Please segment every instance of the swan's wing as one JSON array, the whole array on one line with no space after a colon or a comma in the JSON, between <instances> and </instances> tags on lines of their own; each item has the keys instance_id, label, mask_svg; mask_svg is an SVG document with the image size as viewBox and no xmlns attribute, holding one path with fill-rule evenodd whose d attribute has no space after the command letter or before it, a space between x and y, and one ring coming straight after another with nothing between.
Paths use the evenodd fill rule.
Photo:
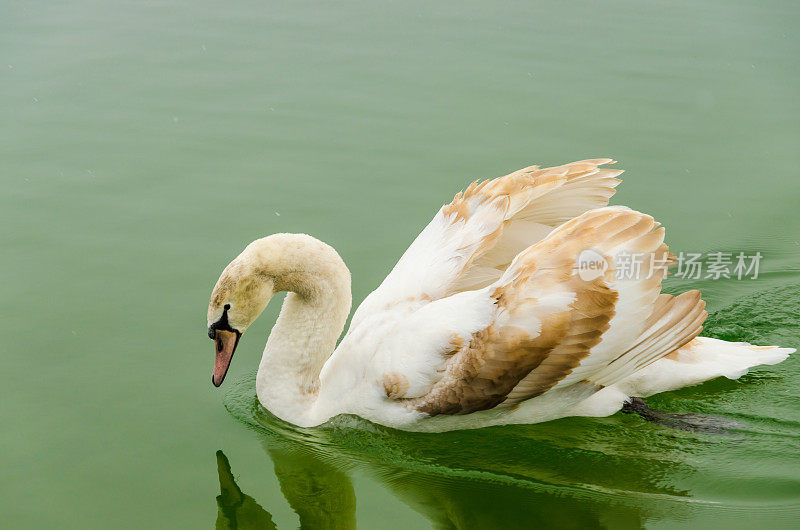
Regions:
<instances>
[{"instance_id":1,"label":"swan's wing","mask_svg":"<svg viewBox=\"0 0 800 530\"><path fill-rule=\"evenodd\" d=\"M479 289L497 281L516 255L548 234L554 227L589 210L607 205L619 181L616 177L623 171L598 167L613 161L608 158L575 162L561 166L542 169L532 166L493 180L473 183L464 192L458 193L450 204L444 206L411 245L379 287L364 300L354 315L351 329L365 317L405 300L437 300L462 291Z\"/></svg>"},{"instance_id":2,"label":"swan's wing","mask_svg":"<svg viewBox=\"0 0 800 530\"><path fill-rule=\"evenodd\" d=\"M706 315L697 290L676 297L658 294L670 255L663 241L663 230L649 216L617 206L590 211L565 224L517 256L498 282L481 290L462 293L431 303L410 316L387 337L385 354L375 365L383 369L378 378L390 399L405 399L407 407L430 414L462 414L502 406L510 406L543 394L556 386L580 385L589 394L644 367L695 338ZM645 269L631 278L619 274L628 255L640 256ZM592 269L582 265L587 249L608 268Z\"/></svg>"}]
</instances>

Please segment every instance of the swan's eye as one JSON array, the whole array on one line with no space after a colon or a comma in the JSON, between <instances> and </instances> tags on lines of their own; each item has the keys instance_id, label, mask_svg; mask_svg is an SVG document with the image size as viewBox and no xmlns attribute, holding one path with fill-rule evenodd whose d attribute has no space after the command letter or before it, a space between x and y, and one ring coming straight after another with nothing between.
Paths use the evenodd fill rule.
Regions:
<instances>
[{"instance_id":1,"label":"swan's eye","mask_svg":"<svg viewBox=\"0 0 800 530\"><path fill-rule=\"evenodd\" d=\"M229 304L225 304L224 306L224 310L228 311L231 307L231 305Z\"/></svg>"}]
</instances>

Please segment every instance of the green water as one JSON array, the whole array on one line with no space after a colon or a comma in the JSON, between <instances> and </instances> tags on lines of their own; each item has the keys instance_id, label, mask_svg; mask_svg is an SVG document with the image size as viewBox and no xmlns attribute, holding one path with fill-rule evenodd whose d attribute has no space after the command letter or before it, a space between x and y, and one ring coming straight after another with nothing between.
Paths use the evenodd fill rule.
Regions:
<instances>
[{"instance_id":1,"label":"green water","mask_svg":"<svg viewBox=\"0 0 800 530\"><path fill-rule=\"evenodd\" d=\"M800 516L800 358L756 370L739 381L718 381L652 398L650 405L734 426L725 432L675 430L626 415L437 435L405 434L343 418L327 429L295 430L256 409L252 375L279 304L275 301L244 338L223 389L211 386L212 348L204 326L208 295L222 267L252 239L278 231L309 232L337 248L351 269L356 302L373 289L439 206L473 178L496 176L532 163L555 164L587 157L612 156L628 171L615 201L650 213L667 226L672 251L763 252L758 280L668 280L669 292L700 287L712 313L707 336L800 346L800 130L799 3L790 1L354 2L0 1L0 6L0 272L0 331L5 339L0 358L0 525L4 528L297 528L474 528L589 527L638 528L793 527Z\"/></svg>"}]
</instances>

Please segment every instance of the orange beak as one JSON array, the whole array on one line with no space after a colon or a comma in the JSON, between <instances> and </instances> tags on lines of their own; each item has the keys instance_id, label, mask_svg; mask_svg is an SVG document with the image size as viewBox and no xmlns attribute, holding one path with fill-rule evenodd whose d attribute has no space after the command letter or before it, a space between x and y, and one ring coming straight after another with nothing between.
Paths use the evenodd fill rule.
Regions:
<instances>
[{"instance_id":1,"label":"orange beak","mask_svg":"<svg viewBox=\"0 0 800 530\"><path fill-rule=\"evenodd\" d=\"M215 361L212 376L212 382L217 388L221 385L226 375L236 348L241 334L236 331L229 331L217 329L214 336L215 348Z\"/></svg>"}]
</instances>

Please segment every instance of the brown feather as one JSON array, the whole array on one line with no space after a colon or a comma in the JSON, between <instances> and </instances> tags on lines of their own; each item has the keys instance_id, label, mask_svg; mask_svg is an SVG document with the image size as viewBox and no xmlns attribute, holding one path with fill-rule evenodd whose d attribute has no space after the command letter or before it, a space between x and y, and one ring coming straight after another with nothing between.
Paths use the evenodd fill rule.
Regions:
<instances>
[{"instance_id":1,"label":"brown feather","mask_svg":"<svg viewBox=\"0 0 800 530\"><path fill-rule=\"evenodd\" d=\"M499 315L506 315L473 335L468 344L450 357L443 376L426 395L406 401L408 408L429 414L465 414L500 406L511 407L547 392L571 373L601 340L615 314L618 293L608 285L612 277L608 272L590 281L582 279L575 272L576 259L589 245L611 259L607 253L623 244L632 252L647 254L646 267L670 259L662 228L649 216L626 209L605 209L588 212L558 228L544 240L520 253L505 272L501 285L493 291ZM692 290L677 297L663 294L655 298L664 274L662 267L642 279L642 299L651 314L641 315L643 333L616 358L597 368L604 375L596 379L589 377L584 386L589 390L602 388L615 373L640 369L695 338L700 331L706 314L698 292ZM517 315L527 315L540 304L537 295L560 292L571 293L573 300L565 309L537 315L541 320L539 334L508 323ZM483 188L478 184L471 193L479 193Z\"/></svg>"}]
</instances>

